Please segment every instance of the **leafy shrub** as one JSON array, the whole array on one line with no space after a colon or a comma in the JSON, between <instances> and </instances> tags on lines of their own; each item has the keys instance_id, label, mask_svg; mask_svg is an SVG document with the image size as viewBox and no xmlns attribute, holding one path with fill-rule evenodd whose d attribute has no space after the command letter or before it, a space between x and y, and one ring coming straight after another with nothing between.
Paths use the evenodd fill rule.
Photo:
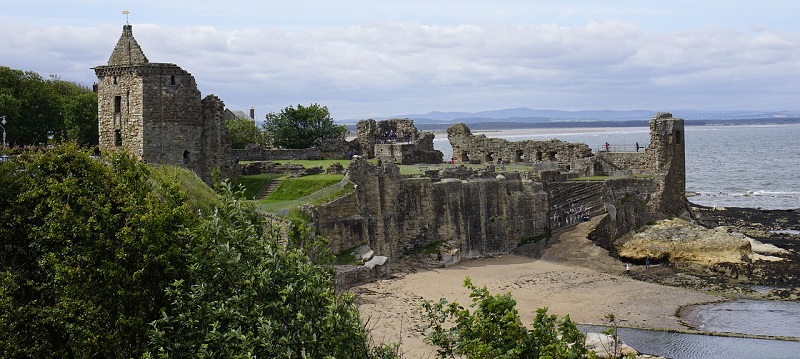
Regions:
<instances>
[{"instance_id":1,"label":"leafy shrub","mask_svg":"<svg viewBox=\"0 0 800 359\"><path fill-rule=\"evenodd\" d=\"M102 161L90 158L88 153L71 143L41 152L28 152L0 165L0 291L0 357L75 358L100 357L138 357L147 341L147 323L159 317L161 308L168 304L163 288L185 274L185 228L191 227L196 220L185 204L185 198L175 182L150 181L148 166L121 152Z\"/></svg>"},{"instance_id":2,"label":"leafy shrub","mask_svg":"<svg viewBox=\"0 0 800 359\"><path fill-rule=\"evenodd\" d=\"M568 315L559 321L555 315L547 315L547 308L538 309L531 330L524 326L515 307L516 302L509 293L501 295L491 295L485 287L479 289L473 285L469 277L464 280L464 286L473 292L469 295L474 309L472 313L455 302L449 304L444 298L437 302L427 301L423 302L423 318L426 323L427 342L438 347L437 353L439 358L452 358L459 355L469 358L491 358L501 359L524 358L591 358L596 356L584 347L584 336Z\"/></svg>"},{"instance_id":3,"label":"leafy shrub","mask_svg":"<svg viewBox=\"0 0 800 359\"><path fill-rule=\"evenodd\" d=\"M305 227L297 227L290 231L287 246L279 244L278 234L267 228L251 204L235 199L227 185L224 190L225 204L191 232L191 253L188 258L190 271L185 279L174 281L167 292L170 302L160 319L153 322L151 351L147 356L163 358L235 358L248 357L271 358L369 358L368 338L350 294L338 295L334 289L332 266L314 264L309 257L310 252L319 262L329 262L334 258L326 246Z\"/></svg>"}]
</instances>

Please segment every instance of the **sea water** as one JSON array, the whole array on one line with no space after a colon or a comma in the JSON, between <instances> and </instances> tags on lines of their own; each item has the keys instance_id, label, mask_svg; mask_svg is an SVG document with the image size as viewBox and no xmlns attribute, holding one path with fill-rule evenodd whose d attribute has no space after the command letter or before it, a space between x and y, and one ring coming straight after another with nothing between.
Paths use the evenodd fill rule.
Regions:
<instances>
[{"instance_id":1,"label":"sea water","mask_svg":"<svg viewBox=\"0 0 800 359\"><path fill-rule=\"evenodd\" d=\"M768 209L793 209L800 207L800 124L787 125L689 126L685 128L686 190L698 194L689 200L697 204L709 206L761 208ZM649 127L633 127L629 128L589 128L502 130L482 132L488 137L506 139L510 141L560 139L568 142L585 143L596 152L607 143L615 147L633 150L636 143L643 147L648 145L650 140ZM435 138L434 147L443 152L445 160L452 157L452 149L445 135Z\"/></svg>"}]
</instances>

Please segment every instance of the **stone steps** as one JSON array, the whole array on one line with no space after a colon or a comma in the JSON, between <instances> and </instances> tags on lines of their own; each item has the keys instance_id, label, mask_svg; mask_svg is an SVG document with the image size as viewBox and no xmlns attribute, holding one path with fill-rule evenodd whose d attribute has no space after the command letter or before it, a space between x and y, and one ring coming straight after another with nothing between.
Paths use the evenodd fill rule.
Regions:
<instances>
[{"instance_id":1,"label":"stone steps","mask_svg":"<svg viewBox=\"0 0 800 359\"><path fill-rule=\"evenodd\" d=\"M281 182L281 179L271 179L267 185L263 188L261 190L256 196L256 200L260 200L265 198L270 194L278 187Z\"/></svg>"},{"instance_id":2,"label":"stone steps","mask_svg":"<svg viewBox=\"0 0 800 359\"><path fill-rule=\"evenodd\" d=\"M550 184L546 190L548 192L549 208L551 212L551 229L555 230L581 221L583 216L593 217L600 214L605 213L606 209L602 201L602 196L603 182L562 182Z\"/></svg>"}]
</instances>

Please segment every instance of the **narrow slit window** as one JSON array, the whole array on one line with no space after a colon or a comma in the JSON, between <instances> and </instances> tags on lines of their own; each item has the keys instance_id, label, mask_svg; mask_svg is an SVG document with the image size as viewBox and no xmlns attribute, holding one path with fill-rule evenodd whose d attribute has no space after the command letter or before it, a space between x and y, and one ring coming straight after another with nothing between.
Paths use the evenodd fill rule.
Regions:
<instances>
[{"instance_id":1,"label":"narrow slit window","mask_svg":"<svg viewBox=\"0 0 800 359\"><path fill-rule=\"evenodd\" d=\"M121 113L121 96L115 96L114 101L114 113L117 114Z\"/></svg>"},{"instance_id":2,"label":"narrow slit window","mask_svg":"<svg viewBox=\"0 0 800 359\"><path fill-rule=\"evenodd\" d=\"M171 75L170 78L170 83L171 85L175 85L176 84L176 80L174 75Z\"/></svg>"},{"instance_id":3,"label":"narrow slit window","mask_svg":"<svg viewBox=\"0 0 800 359\"><path fill-rule=\"evenodd\" d=\"M122 145L122 140L121 131L119 130L115 130L114 135L114 145L118 147Z\"/></svg>"}]
</instances>

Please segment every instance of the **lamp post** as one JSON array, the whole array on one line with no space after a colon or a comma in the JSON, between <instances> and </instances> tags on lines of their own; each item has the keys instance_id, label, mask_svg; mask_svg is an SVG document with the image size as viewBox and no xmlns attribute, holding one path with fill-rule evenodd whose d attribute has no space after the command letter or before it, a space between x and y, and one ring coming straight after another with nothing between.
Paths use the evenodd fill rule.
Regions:
<instances>
[{"instance_id":1,"label":"lamp post","mask_svg":"<svg viewBox=\"0 0 800 359\"><path fill-rule=\"evenodd\" d=\"M6 120L6 116L0 116L0 124L0 128L1 126L3 130L2 147L6 147L6 130L4 126L7 122Z\"/></svg>"}]
</instances>

